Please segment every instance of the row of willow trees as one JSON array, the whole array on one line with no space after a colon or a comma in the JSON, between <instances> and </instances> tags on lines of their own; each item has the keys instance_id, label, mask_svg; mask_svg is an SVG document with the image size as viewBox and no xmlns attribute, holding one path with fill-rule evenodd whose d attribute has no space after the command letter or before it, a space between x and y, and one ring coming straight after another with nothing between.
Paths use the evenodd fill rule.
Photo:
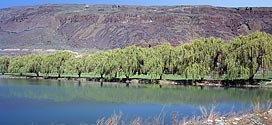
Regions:
<instances>
[{"instance_id":1,"label":"row of willow trees","mask_svg":"<svg viewBox=\"0 0 272 125\"><path fill-rule=\"evenodd\" d=\"M257 31L251 34L244 36L240 36L226 43L223 40L211 37L212 38L202 38L174 47L167 43L161 44L157 46L149 48L143 48L132 46L122 49L117 49L97 52L94 54L77 57L71 53L66 51L58 51L54 53L44 54L35 54L13 57L4 56L0 57L0 65L2 73L34 73L38 76L42 73L47 75L53 73L57 73L59 78L64 73L76 74L80 77L82 73L93 73L98 75L102 78L116 78L122 76L128 79L133 75L140 74L159 76L161 80L165 74L170 74L181 75L185 78L189 79L202 79L210 77L213 78L220 78L232 80L235 79L246 79L253 80L254 75L260 70L264 75L271 70L272 62L272 35Z\"/></svg>"}]
</instances>

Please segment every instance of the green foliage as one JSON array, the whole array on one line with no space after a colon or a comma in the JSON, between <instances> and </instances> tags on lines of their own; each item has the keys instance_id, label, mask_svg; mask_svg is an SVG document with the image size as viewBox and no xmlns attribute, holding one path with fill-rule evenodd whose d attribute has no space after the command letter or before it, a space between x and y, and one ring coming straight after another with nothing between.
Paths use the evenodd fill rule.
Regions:
<instances>
[{"instance_id":1,"label":"green foliage","mask_svg":"<svg viewBox=\"0 0 272 125\"><path fill-rule=\"evenodd\" d=\"M51 62L48 63L51 63L53 70L53 71L57 72L59 78L60 76L60 75L64 73L66 66L65 68L65 63L73 56L72 53L65 51L60 51L53 53L51 57L50 55L51 60L50 58Z\"/></svg>"},{"instance_id":2,"label":"green foliage","mask_svg":"<svg viewBox=\"0 0 272 125\"><path fill-rule=\"evenodd\" d=\"M156 62L157 68L161 68L157 70L156 75L157 73L160 77L161 80L163 76L163 74L170 74L174 72L174 68L176 65L176 57L174 56L175 54L173 47L168 43L164 43L160 45L155 47L154 50L156 54L155 54L157 58Z\"/></svg>"},{"instance_id":3,"label":"green foliage","mask_svg":"<svg viewBox=\"0 0 272 125\"><path fill-rule=\"evenodd\" d=\"M6 56L2 56L1 58L0 56L0 71L3 75L5 75L3 74L8 72L8 69L10 61L10 57Z\"/></svg>"},{"instance_id":4,"label":"green foliage","mask_svg":"<svg viewBox=\"0 0 272 125\"><path fill-rule=\"evenodd\" d=\"M8 68L8 72L11 73L20 73L21 76L23 74L21 73L26 73L27 71L26 67L26 63L27 61L25 56L17 56L19 57L15 57L10 60L10 64Z\"/></svg>"},{"instance_id":5,"label":"green foliage","mask_svg":"<svg viewBox=\"0 0 272 125\"><path fill-rule=\"evenodd\" d=\"M146 47L145 52L143 60L144 58L144 64L142 68L143 72L146 74L151 74L151 78L156 78L157 75L162 76L163 73L162 62L161 58L158 58L160 54L156 52L153 48L147 48Z\"/></svg>"},{"instance_id":6,"label":"green foliage","mask_svg":"<svg viewBox=\"0 0 272 125\"><path fill-rule=\"evenodd\" d=\"M256 31L257 32L244 36L240 36L226 43L222 40L214 37L197 39L187 43L174 47L167 43L162 44L151 48L142 48L135 46L130 46L123 49L117 49L105 51L101 51L91 55L84 55L80 57L73 56L72 53L65 51L59 51L54 53L38 55L34 54L9 58L11 57L0 57L1 72L4 73L8 72L13 73L35 73L38 77L40 73L49 74L56 73L59 78L61 74L66 73L76 74L80 77L82 73L91 73L97 75L101 78L124 78L129 79L136 75L144 75L149 76L153 79L168 79L164 76L171 75L178 75L182 78L193 80L198 80L206 78L211 79L227 79L231 80L238 79L249 79L251 82L258 71L262 72L263 78L272 68L272 35Z\"/></svg>"},{"instance_id":7,"label":"green foliage","mask_svg":"<svg viewBox=\"0 0 272 125\"><path fill-rule=\"evenodd\" d=\"M59 78L60 76L60 75L64 73L66 68L66 65L65 65L68 60L73 57L72 53L65 51L57 51L57 52L49 54L45 54L44 53L43 58L41 62L42 66L41 65L42 69L41 71L46 74L53 73L57 73Z\"/></svg>"},{"instance_id":8,"label":"green foliage","mask_svg":"<svg viewBox=\"0 0 272 125\"><path fill-rule=\"evenodd\" d=\"M271 70L272 58L272 36L268 34L260 32L258 32L258 31L251 34L245 36L241 36L236 38L230 42L227 46L229 54L226 57L225 63L227 67L227 77L231 79L233 79L239 77L247 77L251 80L252 80L254 76L260 68L263 72L263 73L267 72Z\"/></svg>"},{"instance_id":9,"label":"green foliage","mask_svg":"<svg viewBox=\"0 0 272 125\"><path fill-rule=\"evenodd\" d=\"M26 64L25 66L26 72L31 73L35 73L38 77L40 72L41 72L42 60L42 56L37 54L30 54L32 55L27 55L25 56Z\"/></svg>"},{"instance_id":10,"label":"green foliage","mask_svg":"<svg viewBox=\"0 0 272 125\"><path fill-rule=\"evenodd\" d=\"M42 63L42 70L41 71L47 75L50 73L54 73L54 65L55 67L54 63L56 63L52 61L54 61L53 58L54 60L54 55L52 54L45 54L44 56L43 54L43 59L41 63Z\"/></svg>"},{"instance_id":11,"label":"green foliage","mask_svg":"<svg viewBox=\"0 0 272 125\"><path fill-rule=\"evenodd\" d=\"M178 69L180 70L178 70L180 74L184 74L186 78L191 75L193 79L201 79L208 76L208 75L213 76L220 74L221 74L222 68L223 58L225 53L224 46L224 42L220 39L216 39L212 37L210 38L206 38L195 40L189 43L184 44L177 47L179 57L178 58L177 64L179 64Z\"/></svg>"},{"instance_id":12,"label":"green foliage","mask_svg":"<svg viewBox=\"0 0 272 125\"><path fill-rule=\"evenodd\" d=\"M65 69L66 73L73 73L78 74L78 77L81 77L81 75L84 71L83 61L84 63L84 61L82 57L75 57L73 56L67 60L65 65Z\"/></svg>"},{"instance_id":13,"label":"green foliage","mask_svg":"<svg viewBox=\"0 0 272 125\"><path fill-rule=\"evenodd\" d=\"M120 60L121 65L122 63L121 68L121 72L120 72L121 74L126 76L126 78L128 78L133 75L136 74L139 68L140 67L141 67L140 61L141 55L141 51L143 51L139 48L135 46L131 46L129 47L128 47L122 50L119 55L121 57L119 58Z\"/></svg>"},{"instance_id":14,"label":"green foliage","mask_svg":"<svg viewBox=\"0 0 272 125\"><path fill-rule=\"evenodd\" d=\"M111 76L116 75L119 71L120 64L119 64L117 60L118 60L118 50L112 51L112 50L110 51L104 51L106 52L101 51L96 53L96 54L89 56L87 56L85 69L87 70L85 71L96 73L94 74L99 74L101 78L104 78L105 75L109 75Z\"/></svg>"}]
</instances>

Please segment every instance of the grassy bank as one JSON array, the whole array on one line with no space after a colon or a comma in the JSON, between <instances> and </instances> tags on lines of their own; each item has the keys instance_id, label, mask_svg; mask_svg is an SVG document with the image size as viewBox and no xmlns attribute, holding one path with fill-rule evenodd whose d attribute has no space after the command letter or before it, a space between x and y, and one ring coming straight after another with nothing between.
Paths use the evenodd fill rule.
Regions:
<instances>
[{"instance_id":1,"label":"grassy bank","mask_svg":"<svg viewBox=\"0 0 272 125\"><path fill-rule=\"evenodd\" d=\"M189 85L210 86L226 86L247 87L272 87L272 72L269 72L267 75L263 76L259 71L252 82L247 80L249 79L245 78L241 78L233 80L227 80L223 77L206 77L203 79L196 79L196 80L189 76L186 77L181 75L165 74L164 73L163 78L161 81L159 76L153 75L135 75L131 77L128 79L124 76L120 76L116 78L111 78L110 76L106 76L102 79L100 79L100 76L96 74L92 73L83 73L80 78L77 74L62 74L61 77L58 77L58 74L41 74L38 78L35 73L22 73L24 74L16 73L6 73L1 77L12 78L24 78L45 79L67 80L91 81L102 82L115 82L132 83L151 84L168 85L166 84L183 85Z\"/></svg>"},{"instance_id":2,"label":"grassy bank","mask_svg":"<svg viewBox=\"0 0 272 125\"><path fill-rule=\"evenodd\" d=\"M121 113L114 113L111 117L98 119L96 124L99 125L163 125L167 124L176 125L208 125L212 124L219 125L237 125L237 124L264 125L272 124L272 113L271 102L264 105L259 104L261 103L256 103L252 105L252 111L248 111L244 113L240 114L229 112L231 113L222 114L215 112L215 108L213 105L209 110L203 107L199 107L202 114L200 116L186 117L179 119L177 117L177 112L172 112L171 115L171 121L165 121L165 114L162 112L156 116L151 119L147 119L138 117L130 121L123 121L122 118L123 114Z\"/></svg>"}]
</instances>

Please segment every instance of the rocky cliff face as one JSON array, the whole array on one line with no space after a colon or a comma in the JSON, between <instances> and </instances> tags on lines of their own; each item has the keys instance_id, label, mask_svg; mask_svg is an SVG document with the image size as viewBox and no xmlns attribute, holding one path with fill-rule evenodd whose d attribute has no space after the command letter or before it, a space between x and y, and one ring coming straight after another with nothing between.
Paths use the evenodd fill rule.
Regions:
<instances>
[{"instance_id":1,"label":"rocky cliff face","mask_svg":"<svg viewBox=\"0 0 272 125\"><path fill-rule=\"evenodd\" d=\"M197 38L213 36L228 40L236 36L248 34L256 30L272 33L272 8L227 8L207 6L170 6L156 7L112 5L42 5L40 6L18 7L8 8L0 10L0 49L13 48L24 48L31 49L35 48L48 49L60 49L81 50L94 51L104 49L120 48L131 45L150 46L167 41L173 45L177 45Z\"/></svg>"}]
</instances>

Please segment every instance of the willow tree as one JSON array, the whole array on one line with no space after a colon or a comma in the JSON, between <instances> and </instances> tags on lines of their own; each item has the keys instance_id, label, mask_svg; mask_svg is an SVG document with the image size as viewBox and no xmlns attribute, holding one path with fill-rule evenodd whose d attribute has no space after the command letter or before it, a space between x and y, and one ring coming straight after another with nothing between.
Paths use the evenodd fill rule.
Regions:
<instances>
[{"instance_id":1,"label":"willow tree","mask_svg":"<svg viewBox=\"0 0 272 125\"><path fill-rule=\"evenodd\" d=\"M24 59L24 56L19 56L12 58L10 61L9 67L8 68L8 72L13 73L20 73L20 76L24 75L23 74L23 73L27 73L26 64L27 61L25 57Z\"/></svg>"},{"instance_id":2,"label":"willow tree","mask_svg":"<svg viewBox=\"0 0 272 125\"><path fill-rule=\"evenodd\" d=\"M96 74L99 74L101 79L102 79L106 76L104 75L110 74L112 66L112 60L111 56L112 52L110 51L106 51L104 52L100 51L89 57L89 61L87 65L87 69L92 72Z\"/></svg>"},{"instance_id":3,"label":"willow tree","mask_svg":"<svg viewBox=\"0 0 272 125\"><path fill-rule=\"evenodd\" d=\"M71 56L66 62L64 65L65 65L65 71L68 73L76 73L80 79L82 72L83 74L84 68L83 63L84 59L83 61L84 58L83 57L79 57Z\"/></svg>"},{"instance_id":4,"label":"willow tree","mask_svg":"<svg viewBox=\"0 0 272 125\"><path fill-rule=\"evenodd\" d=\"M135 75L138 70L139 66L139 59L138 61L139 48L135 46L129 46L122 50L119 56L121 57L119 57L120 59L120 63L122 63L121 67L121 71L120 73L124 75L125 75L126 79L128 79L133 75Z\"/></svg>"},{"instance_id":5,"label":"willow tree","mask_svg":"<svg viewBox=\"0 0 272 125\"><path fill-rule=\"evenodd\" d=\"M80 57L82 62L83 72L81 73L88 73L92 72L92 69L88 69L90 68L89 65L91 61L92 63L93 58L92 60L92 56L93 55L85 54Z\"/></svg>"},{"instance_id":6,"label":"willow tree","mask_svg":"<svg viewBox=\"0 0 272 125\"><path fill-rule=\"evenodd\" d=\"M224 55L224 51L223 47L224 43L221 39L217 39L212 37L210 38L205 38L194 40L188 43L181 45L176 48L177 49L178 57L177 59L178 69L179 74L184 74L187 79L190 75L194 81L195 78L196 79L202 79L208 75L212 76L216 74L219 74L223 67Z\"/></svg>"},{"instance_id":7,"label":"willow tree","mask_svg":"<svg viewBox=\"0 0 272 125\"><path fill-rule=\"evenodd\" d=\"M232 78L239 77L243 77L247 76L249 81L253 81L253 79L255 75L260 68L265 72L269 71L271 68L272 56L272 35L261 32L257 31L253 33L245 36L241 36L236 38L229 43L228 48L229 54L226 60L227 69L228 75L228 77Z\"/></svg>"},{"instance_id":8,"label":"willow tree","mask_svg":"<svg viewBox=\"0 0 272 125\"><path fill-rule=\"evenodd\" d=\"M143 61L144 60L143 66L142 71L143 69L144 74L148 74L151 75L151 78L154 78L154 76L162 76L163 72L163 67L162 69L163 62L161 61L160 54L156 52L153 48L147 48L143 51L145 51L144 57Z\"/></svg>"},{"instance_id":9,"label":"willow tree","mask_svg":"<svg viewBox=\"0 0 272 125\"><path fill-rule=\"evenodd\" d=\"M38 54L32 54L28 55L24 56L24 57L26 61L25 63L27 64L25 66L26 72L31 73L35 73L37 77L39 77L39 73L41 72L42 65L41 67L42 63L42 55Z\"/></svg>"},{"instance_id":10,"label":"willow tree","mask_svg":"<svg viewBox=\"0 0 272 125\"><path fill-rule=\"evenodd\" d=\"M2 74L3 76L5 72L6 74L8 71L8 69L10 61L10 57L8 56L1 56L0 59L0 71Z\"/></svg>"},{"instance_id":11,"label":"willow tree","mask_svg":"<svg viewBox=\"0 0 272 125\"><path fill-rule=\"evenodd\" d=\"M179 47L176 48L180 49L179 55L180 55L178 59L178 64L179 74L181 74L185 75L185 78L191 77L193 80L198 79L205 75L205 73L207 69L206 70L203 64L202 66L202 61L201 63L199 59L198 61L199 54L198 50L194 47L198 47L191 43L187 43Z\"/></svg>"},{"instance_id":12,"label":"willow tree","mask_svg":"<svg viewBox=\"0 0 272 125\"><path fill-rule=\"evenodd\" d=\"M54 63L53 63L56 69L58 76L59 78L63 72L64 74L65 68L65 64L69 59L70 58L73 56L71 52L63 51L59 51L57 52L56 52L52 55L54 55L53 61L54 59Z\"/></svg>"},{"instance_id":13,"label":"willow tree","mask_svg":"<svg viewBox=\"0 0 272 125\"><path fill-rule=\"evenodd\" d=\"M211 38L206 38L202 39L202 48L199 50L203 57L204 54L205 58L201 58L200 62L208 69L207 74L210 76L218 75L220 76L224 74L224 61L227 53L224 42L222 39L218 38L210 37Z\"/></svg>"},{"instance_id":14,"label":"willow tree","mask_svg":"<svg viewBox=\"0 0 272 125\"><path fill-rule=\"evenodd\" d=\"M97 68L99 71L100 69L100 74L103 73L108 76L111 77L117 77L118 74L120 70L120 66L123 65L117 60L120 60L119 51L120 50L111 50L104 52L103 58L101 54L100 58L101 60ZM100 68L101 66L101 70Z\"/></svg>"},{"instance_id":15,"label":"willow tree","mask_svg":"<svg viewBox=\"0 0 272 125\"><path fill-rule=\"evenodd\" d=\"M156 60L158 65L160 69L157 71L161 71L161 73L159 73L160 79L164 78L163 77L163 74L173 74L174 70L174 68L176 65L176 61L175 52L173 48L170 43L164 43L159 45L155 47L154 48L155 52L157 53L156 55L158 56L158 60Z\"/></svg>"},{"instance_id":16,"label":"willow tree","mask_svg":"<svg viewBox=\"0 0 272 125\"><path fill-rule=\"evenodd\" d=\"M41 71L41 72L46 74L47 77L49 74L49 73L53 73L55 68L54 69L54 65L55 67L54 62L55 64L54 60L54 56L51 52L51 54L43 54L42 59L43 57L41 64L42 64Z\"/></svg>"},{"instance_id":17,"label":"willow tree","mask_svg":"<svg viewBox=\"0 0 272 125\"><path fill-rule=\"evenodd\" d=\"M134 74L139 74L137 75L144 73L143 66L144 68L144 60L146 55L149 54L148 51L145 50L148 48L143 48L137 47L138 51L136 51L136 55L137 63L136 72L135 70Z\"/></svg>"},{"instance_id":18,"label":"willow tree","mask_svg":"<svg viewBox=\"0 0 272 125\"><path fill-rule=\"evenodd\" d=\"M71 52L63 51L59 51L49 54L45 55L45 58L43 59L42 66L42 71L47 74L52 73L57 73L59 78L60 76L61 78L61 74L63 74L65 70L65 64L69 59L70 58L73 56Z\"/></svg>"},{"instance_id":19,"label":"willow tree","mask_svg":"<svg viewBox=\"0 0 272 125\"><path fill-rule=\"evenodd\" d=\"M108 76L109 74L111 78L112 77L117 78L118 76L121 72L121 67L123 63L122 64L122 59L120 58L124 57L120 54L123 54L121 49L118 48L113 50L112 49L111 53L108 58L110 62Z\"/></svg>"},{"instance_id":20,"label":"willow tree","mask_svg":"<svg viewBox=\"0 0 272 125\"><path fill-rule=\"evenodd\" d=\"M84 69L86 73L89 73L93 71L93 66L92 66L94 59L93 60L93 55L84 55L83 59L83 63Z\"/></svg>"}]
</instances>

